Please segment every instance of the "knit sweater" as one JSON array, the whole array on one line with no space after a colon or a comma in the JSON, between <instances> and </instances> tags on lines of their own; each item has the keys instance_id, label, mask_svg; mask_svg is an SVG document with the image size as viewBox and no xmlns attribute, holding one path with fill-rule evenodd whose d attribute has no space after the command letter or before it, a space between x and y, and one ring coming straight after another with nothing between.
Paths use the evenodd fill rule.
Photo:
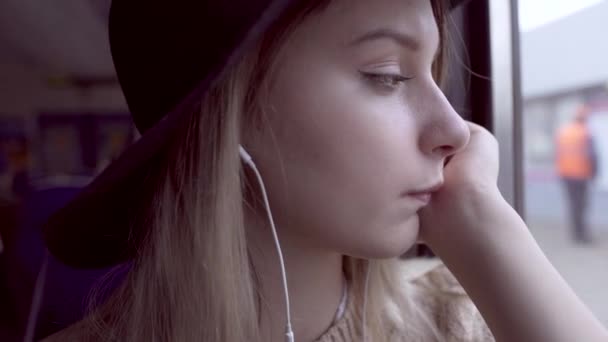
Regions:
<instances>
[{"instance_id":1,"label":"knit sweater","mask_svg":"<svg viewBox=\"0 0 608 342\"><path fill-rule=\"evenodd\" d=\"M495 341L481 316L463 289L449 271L437 260L415 260L403 262L403 294L432 320L432 324L440 335L437 339L436 335L415 333L393 323L387 323L386 330L390 335L389 342L412 342L457 341L476 342ZM341 317L319 338L314 342L361 342L361 317L360 312L361 300L349 293L345 310ZM73 326L47 338L42 342L89 341L84 335L78 323ZM387 303L387 311L391 311L392 317L401 313L399 309L395 304ZM402 314L399 320L406 322L412 322L412 318Z\"/></svg>"},{"instance_id":2,"label":"knit sweater","mask_svg":"<svg viewBox=\"0 0 608 342\"><path fill-rule=\"evenodd\" d=\"M475 342L495 341L480 314L461 286L445 266L436 260L415 260L404 263L404 292L421 311L432 319L431 323L439 334L439 336L428 334L413 334L405 329L387 324L386 331L390 332L390 342L396 342L459 341ZM360 307L359 298L349 295L348 303L344 315L329 328L316 342L356 342L361 341L361 316L356 308ZM407 321L408 317L402 317L402 321Z\"/></svg>"}]
</instances>

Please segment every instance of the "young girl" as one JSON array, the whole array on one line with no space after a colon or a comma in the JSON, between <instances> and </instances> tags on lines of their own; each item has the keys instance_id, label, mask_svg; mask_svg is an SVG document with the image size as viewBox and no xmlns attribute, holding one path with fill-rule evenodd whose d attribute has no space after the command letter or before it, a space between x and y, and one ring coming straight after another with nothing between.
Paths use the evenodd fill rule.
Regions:
<instances>
[{"instance_id":1,"label":"young girl","mask_svg":"<svg viewBox=\"0 0 608 342\"><path fill-rule=\"evenodd\" d=\"M496 140L482 128L462 120L440 91L445 43L445 16L450 7L439 0L229 1L154 1L114 0L110 21L112 50L119 78L142 139L104 172L83 194L50 221L45 231L50 251L66 263L83 268L127 264L128 276L108 298L81 321L47 341L487 341L606 341L608 334L547 261L516 212L504 201L497 187L498 161ZM423 268L397 259L419 239L428 244L450 270L440 265Z\"/></svg>"}]
</instances>

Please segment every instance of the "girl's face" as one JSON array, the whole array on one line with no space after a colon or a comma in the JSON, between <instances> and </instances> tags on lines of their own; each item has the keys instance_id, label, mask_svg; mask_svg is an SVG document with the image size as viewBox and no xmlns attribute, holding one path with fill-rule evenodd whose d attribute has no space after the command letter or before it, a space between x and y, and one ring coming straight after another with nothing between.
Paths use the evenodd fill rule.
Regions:
<instances>
[{"instance_id":1,"label":"girl's face","mask_svg":"<svg viewBox=\"0 0 608 342\"><path fill-rule=\"evenodd\" d=\"M269 97L264 108L267 126L247 140L246 145L255 159L267 187L270 201L281 237L348 255L369 258L392 257L403 253L416 241L419 227L418 212L429 200L428 192L442 183L444 159L465 146L469 138L468 128L446 99L433 79L431 67L439 46L439 35L430 0L336 0L320 13L307 18L289 38L277 60L277 72L272 78Z\"/></svg>"}]
</instances>

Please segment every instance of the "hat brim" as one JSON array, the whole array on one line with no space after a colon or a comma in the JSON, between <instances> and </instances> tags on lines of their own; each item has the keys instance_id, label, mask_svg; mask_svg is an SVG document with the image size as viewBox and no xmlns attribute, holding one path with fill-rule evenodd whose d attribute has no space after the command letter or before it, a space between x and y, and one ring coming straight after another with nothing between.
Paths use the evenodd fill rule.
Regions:
<instances>
[{"instance_id":1,"label":"hat brim","mask_svg":"<svg viewBox=\"0 0 608 342\"><path fill-rule=\"evenodd\" d=\"M133 258L145 233L137 231L134 219L143 211L142 199L149 197L153 192L154 176L151 170L158 170L166 158L168 146L183 118L184 108L204 95L214 81L256 41L290 5L293 1L283 0L271 1L264 14L243 36L223 67L210 74L172 111L161 121L151 128L77 195L74 199L52 216L42 227L48 250L58 259L69 266L77 268L101 268L122 263ZM450 0L451 8L458 6L468 0Z\"/></svg>"}]
</instances>

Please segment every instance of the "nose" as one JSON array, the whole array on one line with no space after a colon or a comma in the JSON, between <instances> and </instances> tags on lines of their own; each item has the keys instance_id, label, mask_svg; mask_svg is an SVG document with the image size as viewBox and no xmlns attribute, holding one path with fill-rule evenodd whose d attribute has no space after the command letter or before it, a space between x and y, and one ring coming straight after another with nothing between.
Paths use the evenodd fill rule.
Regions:
<instances>
[{"instance_id":1,"label":"nose","mask_svg":"<svg viewBox=\"0 0 608 342\"><path fill-rule=\"evenodd\" d=\"M436 158L444 159L460 151L467 145L470 138L470 131L465 121L453 108L440 89L436 87L433 91L433 96L429 96L426 113L421 116L423 119L421 132L419 140L420 148L425 154L432 156Z\"/></svg>"}]
</instances>

